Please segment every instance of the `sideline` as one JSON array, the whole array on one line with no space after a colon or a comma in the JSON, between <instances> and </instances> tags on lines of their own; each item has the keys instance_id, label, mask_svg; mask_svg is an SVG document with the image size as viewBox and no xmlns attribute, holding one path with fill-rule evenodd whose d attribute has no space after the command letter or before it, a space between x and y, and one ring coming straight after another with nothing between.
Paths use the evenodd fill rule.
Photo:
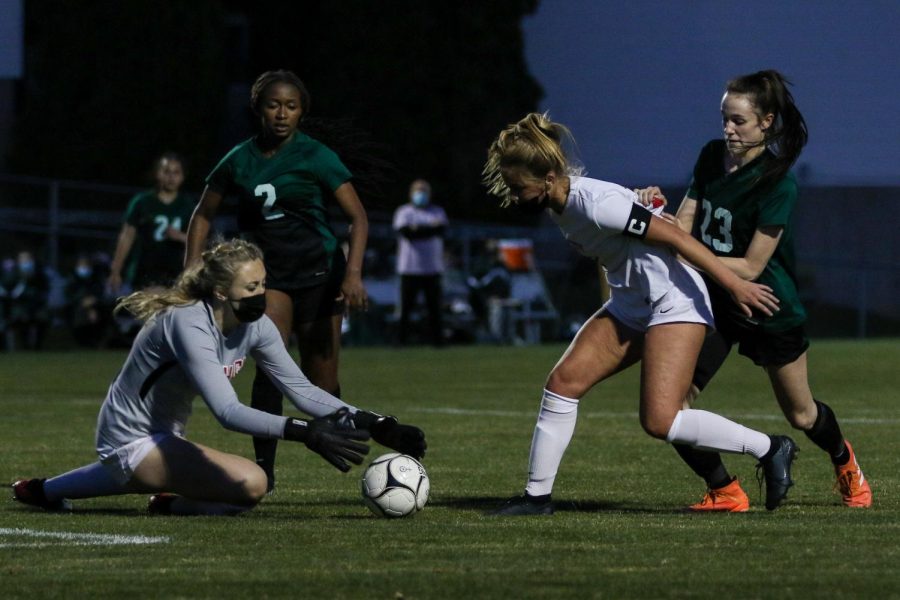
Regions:
<instances>
[{"instance_id":1,"label":"sideline","mask_svg":"<svg viewBox=\"0 0 900 600\"><path fill-rule=\"evenodd\" d=\"M172 540L167 536L156 537L142 536L130 536L115 534L101 534L47 531L18 528L0 528L0 548L60 546L70 545L75 546L126 545L142 545L168 543ZM55 543L41 541L21 542L14 542L8 543L1 540L6 537L15 537L59 540Z\"/></svg>"}]
</instances>

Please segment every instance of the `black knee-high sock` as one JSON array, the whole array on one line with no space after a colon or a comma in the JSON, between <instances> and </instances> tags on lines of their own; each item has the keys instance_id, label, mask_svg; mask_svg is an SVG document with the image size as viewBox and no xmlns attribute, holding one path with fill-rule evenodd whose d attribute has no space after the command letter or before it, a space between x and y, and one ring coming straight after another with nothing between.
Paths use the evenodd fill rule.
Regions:
<instances>
[{"instance_id":1,"label":"black knee-high sock","mask_svg":"<svg viewBox=\"0 0 900 600\"><path fill-rule=\"evenodd\" d=\"M833 463L837 465L846 464L849 458L844 439L835 415L827 404L814 399L817 410L817 416L813 427L805 432L806 436L818 446L829 454Z\"/></svg>"},{"instance_id":2,"label":"black knee-high sock","mask_svg":"<svg viewBox=\"0 0 900 600\"><path fill-rule=\"evenodd\" d=\"M719 453L701 450L692 447L684 444L672 444L675 450L686 464L698 475L703 478L710 489L717 489L726 486L731 482L732 478L723 464Z\"/></svg>"},{"instance_id":3,"label":"black knee-high sock","mask_svg":"<svg viewBox=\"0 0 900 600\"><path fill-rule=\"evenodd\" d=\"M257 367L255 378L252 386L251 407L272 414L281 415L283 411L281 392L271 381L266 373ZM274 480L274 467L278 440L274 439L253 437L253 441L256 459L256 463L265 471L271 485Z\"/></svg>"}]
</instances>

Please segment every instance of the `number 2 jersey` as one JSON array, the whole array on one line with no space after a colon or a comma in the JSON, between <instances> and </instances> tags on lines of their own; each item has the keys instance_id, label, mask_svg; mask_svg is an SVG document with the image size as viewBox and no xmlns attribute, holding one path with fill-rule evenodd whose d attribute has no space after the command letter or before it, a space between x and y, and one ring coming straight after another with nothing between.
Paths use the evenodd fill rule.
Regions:
<instances>
[{"instance_id":1,"label":"number 2 jersey","mask_svg":"<svg viewBox=\"0 0 900 600\"><path fill-rule=\"evenodd\" d=\"M730 174L725 172L724 159L726 151L724 140L713 140L704 146L695 165L691 184L686 195L698 202L694 226L694 235L717 256L742 258L746 255L757 228L769 226L783 227L783 232L775 251L756 282L771 287L780 302L778 311L771 317L757 316L751 324L736 312L727 293L706 277L717 319L728 317L745 326L759 324L765 331L782 331L804 324L806 313L800 299L797 285L793 238L792 215L798 196L798 189L793 174L788 174L774 185L755 187L766 161L772 156L768 150L746 165Z\"/></svg>"},{"instance_id":2,"label":"number 2 jersey","mask_svg":"<svg viewBox=\"0 0 900 600\"><path fill-rule=\"evenodd\" d=\"M344 258L329 220L327 202L337 188L351 179L351 174L334 152L319 142L300 132L296 132L277 153L270 157L263 156L253 137L232 148L205 180L211 189L224 195L235 195L238 200L238 226L244 237L254 242L262 249L267 270L267 286L279 289L300 289L323 283L333 269L344 269Z\"/></svg>"},{"instance_id":3,"label":"number 2 jersey","mask_svg":"<svg viewBox=\"0 0 900 600\"><path fill-rule=\"evenodd\" d=\"M96 445L101 460L107 458L118 448L143 437L158 433L184 434L195 396L200 395L214 416L225 428L261 437L281 438L286 418L250 408L240 402L230 380L235 377L251 356L298 409L313 417L323 416L345 406L355 409L310 383L289 354L272 321L265 316L255 322L239 325L227 335L219 330L214 320L211 306L204 300L191 304L169 308L150 319L140 331L122 368L110 386L98 418Z\"/></svg>"}]
</instances>

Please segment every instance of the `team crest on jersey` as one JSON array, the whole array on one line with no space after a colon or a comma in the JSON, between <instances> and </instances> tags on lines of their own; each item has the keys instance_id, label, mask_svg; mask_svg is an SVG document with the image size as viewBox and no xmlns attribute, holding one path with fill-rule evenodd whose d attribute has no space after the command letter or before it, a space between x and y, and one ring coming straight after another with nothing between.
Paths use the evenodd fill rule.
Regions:
<instances>
[{"instance_id":1,"label":"team crest on jersey","mask_svg":"<svg viewBox=\"0 0 900 600\"><path fill-rule=\"evenodd\" d=\"M233 379L239 372L243 366L246 358L240 358L235 361L230 365L223 365L224 372L229 379Z\"/></svg>"}]
</instances>

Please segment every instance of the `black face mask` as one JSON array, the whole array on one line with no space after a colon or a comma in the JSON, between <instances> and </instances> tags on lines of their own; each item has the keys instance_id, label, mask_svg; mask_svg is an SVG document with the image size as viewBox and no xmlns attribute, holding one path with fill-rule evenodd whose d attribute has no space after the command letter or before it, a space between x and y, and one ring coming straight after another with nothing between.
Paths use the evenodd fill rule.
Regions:
<instances>
[{"instance_id":1,"label":"black face mask","mask_svg":"<svg viewBox=\"0 0 900 600\"><path fill-rule=\"evenodd\" d=\"M237 301L229 300L235 316L241 323L248 323L256 321L262 317L265 312L266 306L266 298L265 293L255 295L243 298Z\"/></svg>"}]
</instances>

